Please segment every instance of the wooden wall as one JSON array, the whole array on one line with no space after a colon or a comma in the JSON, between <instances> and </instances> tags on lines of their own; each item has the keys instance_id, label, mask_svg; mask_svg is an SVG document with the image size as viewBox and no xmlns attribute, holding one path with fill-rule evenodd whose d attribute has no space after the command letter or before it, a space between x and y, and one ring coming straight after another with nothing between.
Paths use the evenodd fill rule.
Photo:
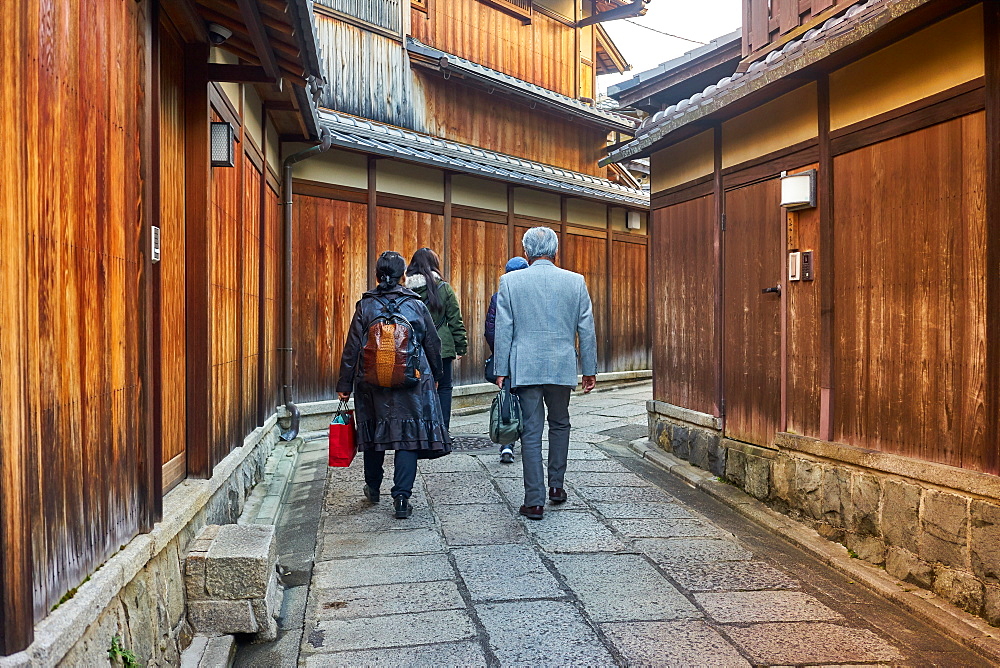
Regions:
<instances>
[{"instance_id":1,"label":"wooden wall","mask_svg":"<svg viewBox=\"0 0 1000 668\"><path fill-rule=\"evenodd\" d=\"M853 4L852 0L743 0L743 56L749 55L784 37L801 26L817 26L840 11L845 10Z\"/></svg>"},{"instance_id":2,"label":"wooden wall","mask_svg":"<svg viewBox=\"0 0 1000 668\"><path fill-rule=\"evenodd\" d=\"M295 275L295 313L296 401L328 400L334 397L340 357L353 309L362 292L375 283L366 277L367 219L367 193L328 188L322 196L323 187L312 184L296 186L309 192L295 195L295 266L311 266L317 270ZM545 223L558 230L560 223L519 218L511 233L514 248L509 250L505 215L462 207L462 216L453 216L448 227L444 214L427 212L438 205L396 195L377 194L377 201L390 200L395 206L375 206L375 253L395 249L408 260L414 251L425 245L450 258L450 273L446 275L459 299L469 339L469 354L454 365L455 384L483 383L483 363L490 352L483 336L487 308L509 256L523 254L519 239L529 227ZM569 233L558 262L563 267L585 274L594 304L601 370L626 370L648 368L645 297L646 241L642 235L614 243L614 276L628 279L613 291L613 311L631 310L615 322L610 349L605 337L608 319L606 231ZM642 284L633 290L632 281Z\"/></svg>"},{"instance_id":3,"label":"wooden wall","mask_svg":"<svg viewBox=\"0 0 1000 668\"><path fill-rule=\"evenodd\" d=\"M579 59L573 28L536 12L531 23L526 26L517 18L498 10L479 0L450 0L434 3L427 14L414 9L411 14L411 34L423 43L573 98L578 97L574 88L575 72Z\"/></svg>"},{"instance_id":4,"label":"wooden wall","mask_svg":"<svg viewBox=\"0 0 1000 668\"><path fill-rule=\"evenodd\" d=\"M986 332L985 285L985 114L980 112L848 153L835 159L835 205L837 228L834 261L837 267L849 267L853 270L836 272L835 373L835 440L941 463L982 471L985 446L984 392Z\"/></svg>"},{"instance_id":5,"label":"wooden wall","mask_svg":"<svg viewBox=\"0 0 1000 668\"><path fill-rule=\"evenodd\" d=\"M139 378L141 336L138 317L143 259L143 157L140 153L146 110L143 99L144 5L133 2L98 3L86 8L75 3L46 2L4 3L0 10L0 64L6 93L0 102L0 144L9 167L0 190L0 234L5 250L0 266L4 287L0 299L4 323L0 340L0 395L4 402L3 428L0 432L0 533L3 571L0 582L0 649L15 647L30 637L31 622L44 616L69 588L77 585L142 527L148 519L140 505L144 492L138 475L140 450L145 444L144 397Z\"/></svg>"},{"instance_id":6,"label":"wooden wall","mask_svg":"<svg viewBox=\"0 0 1000 668\"><path fill-rule=\"evenodd\" d=\"M654 210L651 234L650 282L653 307L653 332L652 359L654 374L654 398L665 402L709 414L715 414L717 376L716 367L717 356L714 345L715 311L714 305L716 265L714 254L715 204L713 196L704 196L671 206Z\"/></svg>"},{"instance_id":7,"label":"wooden wall","mask_svg":"<svg viewBox=\"0 0 1000 668\"><path fill-rule=\"evenodd\" d=\"M583 123L535 109L504 96L456 83L454 78L446 80L435 74L414 71L414 75L422 89L426 107L423 131L433 135L495 151L591 175L606 176L607 168L597 167L607 143L607 131Z\"/></svg>"}]
</instances>

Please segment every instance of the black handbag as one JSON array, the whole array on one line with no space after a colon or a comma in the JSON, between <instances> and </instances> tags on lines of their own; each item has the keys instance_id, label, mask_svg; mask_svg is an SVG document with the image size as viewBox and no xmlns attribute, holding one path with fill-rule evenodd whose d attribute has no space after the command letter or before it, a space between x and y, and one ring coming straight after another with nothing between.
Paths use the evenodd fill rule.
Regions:
<instances>
[{"instance_id":1,"label":"black handbag","mask_svg":"<svg viewBox=\"0 0 1000 668\"><path fill-rule=\"evenodd\" d=\"M497 379L494 368L494 361L492 355L485 360L484 369L484 377L487 382L495 384Z\"/></svg>"},{"instance_id":2,"label":"black handbag","mask_svg":"<svg viewBox=\"0 0 1000 668\"><path fill-rule=\"evenodd\" d=\"M502 445L508 445L519 439L523 431L523 425L519 398L509 390L509 381L505 381L504 386L494 398L490 413L490 437L493 442Z\"/></svg>"}]
</instances>

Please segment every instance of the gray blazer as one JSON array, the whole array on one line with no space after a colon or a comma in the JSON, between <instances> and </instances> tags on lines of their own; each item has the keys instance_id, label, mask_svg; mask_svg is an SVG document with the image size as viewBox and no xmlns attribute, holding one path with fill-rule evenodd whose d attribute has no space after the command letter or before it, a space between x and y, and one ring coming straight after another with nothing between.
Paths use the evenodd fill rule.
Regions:
<instances>
[{"instance_id":1,"label":"gray blazer","mask_svg":"<svg viewBox=\"0 0 1000 668\"><path fill-rule=\"evenodd\" d=\"M540 259L525 269L508 273L501 278L497 299L494 359L496 375L510 377L512 387L548 384L576 387L578 373L577 358L579 358L582 375L597 375L596 337L591 299L583 276L557 267L550 260ZM577 337L579 337L579 357L576 350Z\"/></svg>"}]
</instances>

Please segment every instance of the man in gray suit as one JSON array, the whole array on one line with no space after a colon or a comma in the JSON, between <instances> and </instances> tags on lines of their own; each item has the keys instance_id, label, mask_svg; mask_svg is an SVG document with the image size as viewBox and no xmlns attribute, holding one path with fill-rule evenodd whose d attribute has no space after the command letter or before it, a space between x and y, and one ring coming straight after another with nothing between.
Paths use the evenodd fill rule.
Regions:
<instances>
[{"instance_id":1,"label":"man in gray suit","mask_svg":"<svg viewBox=\"0 0 1000 668\"><path fill-rule=\"evenodd\" d=\"M596 340L591 299L583 276L557 267L554 262L558 247L558 237L550 227L535 227L524 233L523 244L530 267L501 277L497 300L494 360L499 387L509 377L511 389L519 396L524 430L521 438L525 500L519 512L530 519L539 520L543 518L545 491L541 446L541 436L548 408L549 442L548 465L549 498L554 503L564 503L567 497L563 485L567 462L570 431L569 402L571 391L577 386L578 356L582 371L584 392L589 393L595 387L597 367Z\"/></svg>"}]
</instances>

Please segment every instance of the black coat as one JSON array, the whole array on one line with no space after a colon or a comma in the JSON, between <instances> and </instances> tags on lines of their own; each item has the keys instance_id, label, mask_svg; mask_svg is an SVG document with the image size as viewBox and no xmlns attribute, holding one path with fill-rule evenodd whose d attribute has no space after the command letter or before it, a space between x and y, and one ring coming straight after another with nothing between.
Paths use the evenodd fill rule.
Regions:
<instances>
[{"instance_id":1,"label":"black coat","mask_svg":"<svg viewBox=\"0 0 1000 668\"><path fill-rule=\"evenodd\" d=\"M357 304L342 355L339 380L336 388L338 392L354 392L358 451L410 450L427 451L449 451L451 440L446 428L436 389L436 380L442 376L441 345L430 311L414 292L402 286L395 286L388 291L374 290L365 293ZM403 297L411 297L400 304L400 312L412 325L414 336L422 345L421 380L415 387L394 389L373 386L358 379L358 364L368 325L381 310L374 296L398 300Z\"/></svg>"}]
</instances>

